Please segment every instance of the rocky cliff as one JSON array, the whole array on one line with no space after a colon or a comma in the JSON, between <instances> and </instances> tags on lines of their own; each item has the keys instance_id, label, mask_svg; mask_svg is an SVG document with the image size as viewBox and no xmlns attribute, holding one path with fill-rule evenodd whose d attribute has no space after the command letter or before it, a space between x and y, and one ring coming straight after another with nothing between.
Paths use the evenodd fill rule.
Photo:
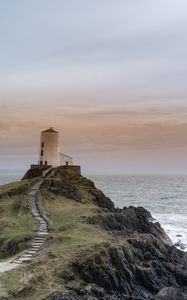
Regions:
<instances>
[{"instance_id":1,"label":"rocky cliff","mask_svg":"<svg viewBox=\"0 0 187 300\"><path fill-rule=\"evenodd\" d=\"M160 300L187 299L187 263L186 254L172 246L170 241L158 222L154 222L149 212L140 207L132 207L120 209L115 209L112 201L96 188L93 182L71 171L59 169L54 178L44 180L42 187L42 203L51 222L49 226L50 233L44 248L38 256L24 270L21 274L16 288L7 294L8 299L18 299L79 300L93 300L132 299L137 300L150 299Z\"/></svg>"}]
</instances>

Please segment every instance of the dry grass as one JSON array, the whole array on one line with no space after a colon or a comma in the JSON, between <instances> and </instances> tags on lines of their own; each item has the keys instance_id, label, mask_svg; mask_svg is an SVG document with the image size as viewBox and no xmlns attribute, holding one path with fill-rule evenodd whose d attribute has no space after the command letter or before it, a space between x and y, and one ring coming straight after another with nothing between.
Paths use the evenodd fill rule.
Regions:
<instances>
[{"instance_id":1,"label":"dry grass","mask_svg":"<svg viewBox=\"0 0 187 300\"><path fill-rule=\"evenodd\" d=\"M85 186L85 179L70 172L66 177L79 188L82 196L81 202L74 201L61 196L57 196L44 189L42 192L42 202L48 217L51 221L51 230L43 249L38 257L26 267L5 273L0 276L0 296L10 289L25 289L21 295L20 299L31 300L40 300L45 298L45 296L54 290L63 290L64 284L63 279L56 275L56 269L64 273L68 271L69 263L75 258L88 249L92 249L92 247L106 241L109 241L111 238L105 231L98 227L86 223L87 217L95 214L94 210L98 208L93 202L91 194L89 192L89 186ZM5 193L9 190L23 188L22 193L14 197L7 196L0 200L0 229L2 225L2 236L5 238L17 237L32 232L35 225L28 209L27 192L34 181L23 181L25 182L14 183L0 188L0 194ZM56 178L58 180L62 179L62 174L58 174ZM15 283L11 286L12 280ZM26 187L22 188L26 183Z\"/></svg>"},{"instance_id":2,"label":"dry grass","mask_svg":"<svg viewBox=\"0 0 187 300\"><path fill-rule=\"evenodd\" d=\"M89 247L107 240L110 238L107 233L103 231L99 228L89 224L85 222L86 218L94 214L94 210L96 207L91 203L82 203L71 200L64 197L57 196L57 197L52 194L45 194L43 202L49 217L52 222L55 229L48 238L46 245L50 251L57 255L63 254L68 256L72 253L75 254L75 252L86 247Z\"/></svg>"}]
</instances>

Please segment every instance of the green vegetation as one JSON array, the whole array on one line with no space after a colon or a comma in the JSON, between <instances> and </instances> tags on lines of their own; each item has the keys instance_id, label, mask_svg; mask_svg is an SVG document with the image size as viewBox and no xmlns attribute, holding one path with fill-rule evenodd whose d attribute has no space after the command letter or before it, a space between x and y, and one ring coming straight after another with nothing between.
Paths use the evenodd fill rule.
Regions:
<instances>
[{"instance_id":1,"label":"green vegetation","mask_svg":"<svg viewBox=\"0 0 187 300\"><path fill-rule=\"evenodd\" d=\"M42 205L50 221L50 233L39 255L28 264L23 267L0 274L0 297L10 291L15 293L15 299L36 300L42 299L55 290L64 290L64 279L65 274L69 272L72 261L77 257L81 256L84 251L93 251L94 247L102 243L111 239L107 232L96 226L86 223L87 217L95 214L98 207L93 200L93 196L89 189L94 189L93 183L81 176L77 175L73 172L57 172L57 176L53 179L57 184L63 180L68 182L75 187L81 197L80 201L73 200L60 194L51 192L47 180L42 188ZM19 241L17 251L27 247L29 242L27 239L36 227L34 220L30 214L27 195L30 188L38 179L27 180L0 187L0 228L1 232L0 239L0 258L7 256L6 244L10 241L14 240ZM9 255L14 254L9 251ZM63 271L63 276L59 275Z\"/></svg>"},{"instance_id":2,"label":"green vegetation","mask_svg":"<svg viewBox=\"0 0 187 300\"><path fill-rule=\"evenodd\" d=\"M28 198L27 194L28 194L31 185L33 184L32 181L20 181L16 182L2 186L0 186L0 233L1 231L0 240L0 259L11 256L24 249L27 248L32 235L32 231L36 229L36 225L32 216L29 209Z\"/></svg>"},{"instance_id":3,"label":"green vegetation","mask_svg":"<svg viewBox=\"0 0 187 300\"><path fill-rule=\"evenodd\" d=\"M181 282L185 280L185 274L181 268L186 262L185 255L179 253L174 247L170 248L166 241L165 234L157 223L150 223L150 214L144 208L127 208L123 210L113 209L113 203L101 191L97 190L91 181L73 172L58 168L55 178L46 178L41 186L41 200L43 208L49 221L49 234L46 241L32 260L16 269L0 274L0 300L10 299L39 300L47 299L52 292L63 292L68 290L72 291L71 299L74 299L75 292L81 297L85 292L85 299L103 296L106 292L107 297L111 294L111 299L115 299L115 291L119 290L124 292L125 297L135 291L135 298L140 295L144 296L147 288L148 296L152 286L155 295L155 281L159 291L167 283L178 287L179 283L176 279L176 274L182 278ZM0 187L0 253L1 257L14 254L15 246L17 251L27 246L30 235L35 227L34 222L30 214L27 195L30 187L34 182L30 180ZM173 269L171 270L171 259L167 257L172 253L172 259ZM158 269L163 271L162 277L158 273ZM121 290L122 285L126 290ZM136 281L139 276L140 281Z\"/></svg>"},{"instance_id":4,"label":"green vegetation","mask_svg":"<svg viewBox=\"0 0 187 300\"><path fill-rule=\"evenodd\" d=\"M35 184L33 183L37 181L40 179L34 179L30 180L18 181L15 182L3 185L0 185L0 199L7 196L15 196L15 195L23 193L23 194L27 194L27 193L32 185Z\"/></svg>"},{"instance_id":5,"label":"green vegetation","mask_svg":"<svg viewBox=\"0 0 187 300\"><path fill-rule=\"evenodd\" d=\"M93 215L96 208L92 203L83 203L74 201L61 196L55 196L51 194L45 192L45 199L44 203L46 211L47 211L55 229L50 235L47 241L46 245L51 252L57 255L61 254L66 255L70 255L72 252L74 256L76 251L78 251L102 242L107 240L109 237L105 232L98 228L85 222L86 217Z\"/></svg>"},{"instance_id":6,"label":"green vegetation","mask_svg":"<svg viewBox=\"0 0 187 300\"><path fill-rule=\"evenodd\" d=\"M20 268L9 271L11 272L0 273L0 297L5 296L7 295L7 291L13 291L18 286L22 276L23 275L24 267L20 267Z\"/></svg>"}]
</instances>

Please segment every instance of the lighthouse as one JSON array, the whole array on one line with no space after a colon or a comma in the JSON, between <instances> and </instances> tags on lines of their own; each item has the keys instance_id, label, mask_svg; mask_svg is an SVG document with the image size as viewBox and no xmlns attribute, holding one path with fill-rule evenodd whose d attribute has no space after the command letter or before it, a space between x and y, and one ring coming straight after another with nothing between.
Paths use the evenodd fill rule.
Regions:
<instances>
[{"instance_id":1,"label":"lighthouse","mask_svg":"<svg viewBox=\"0 0 187 300\"><path fill-rule=\"evenodd\" d=\"M49 166L56 167L66 165L73 165L72 157L71 157L60 152L60 143L59 132L57 131L52 127L50 127L50 128L41 132L40 144L39 151L39 156L38 165L43 166Z\"/></svg>"},{"instance_id":2,"label":"lighthouse","mask_svg":"<svg viewBox=\"0 0 187 300\"><path fill-rule=\"evenodd\" d=\"M56 172L58 172L58 170L70 170L79 174L81 174L81 167L78 165L73 165L73 161L72 157L65 154L61 153L60 144L60 139L59 132L57 131L52 127L41 132L39 151L39 155L38 162L37 164L31 164L30 168L25 174L22 179L23 180L32 178L37 177L43 177L43 178L48 176L52 177L55 176Z\"/></svg>"}]
</instances>

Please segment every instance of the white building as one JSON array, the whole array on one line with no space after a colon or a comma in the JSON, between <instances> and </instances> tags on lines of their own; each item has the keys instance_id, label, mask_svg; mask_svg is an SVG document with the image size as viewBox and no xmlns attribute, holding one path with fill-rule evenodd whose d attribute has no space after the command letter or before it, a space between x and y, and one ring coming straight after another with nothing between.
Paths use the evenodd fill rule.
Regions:
<instances>
[{"instance_id":1,"label":"white building","mask_svg":"<svg viewBox=\"0 0 187 300\"><path fill-rule=\"evenodd\" d=\"M73 165L72 157L69 156L64 154L60 153L60 147L59 132L53 129L53 127L50 127L50 128L46 130L41 132L40 147L39 159L38 164L41 165L46 165L54 167L56 167L64 165Z\"/></svg>"}]
</instances>

